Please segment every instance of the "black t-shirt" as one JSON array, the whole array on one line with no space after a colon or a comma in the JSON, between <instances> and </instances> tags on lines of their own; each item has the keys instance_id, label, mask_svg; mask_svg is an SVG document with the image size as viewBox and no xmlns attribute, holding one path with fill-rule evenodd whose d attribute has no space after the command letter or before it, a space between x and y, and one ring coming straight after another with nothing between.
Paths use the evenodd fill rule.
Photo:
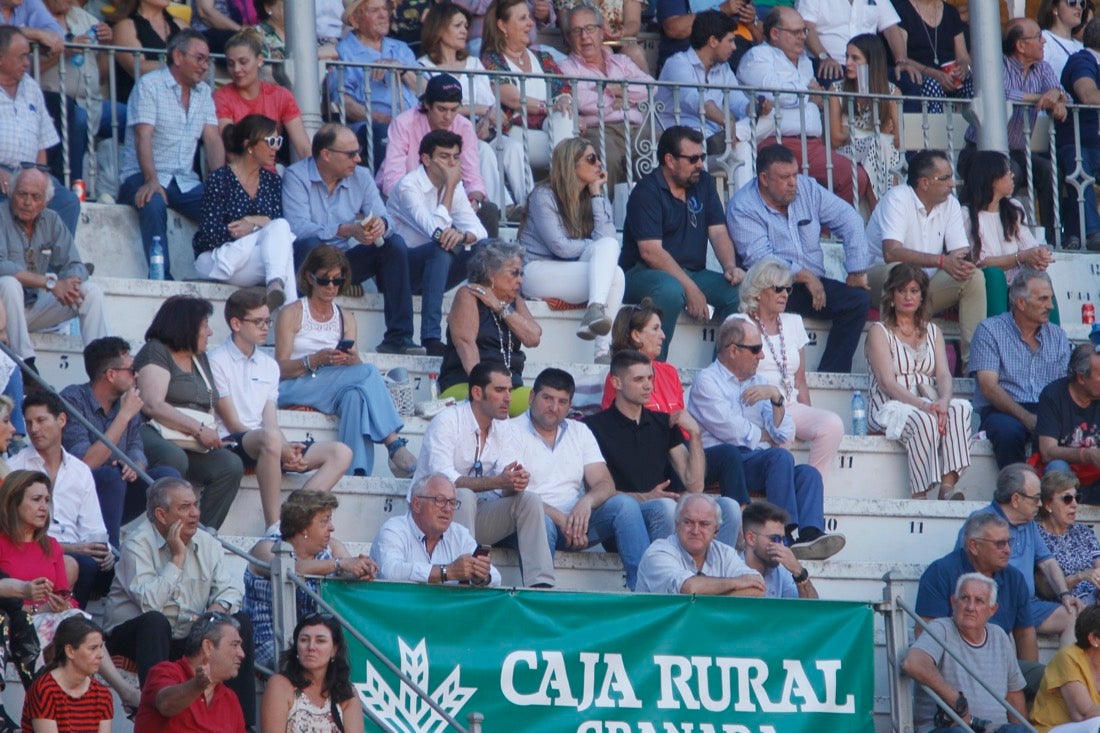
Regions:
<instances>
[{"instance_id":1,"label":"black t-shirt","mask_svg":"<svg viewBox=\"0 0 1100 733\"><path fill-rule=\"evenodd\" d=\"M1070 378L1064 377L1049 384L1041 393L1039 398L1036 431L1037 436L1054 438L1059 446L1068 447L1095 447L1100 445L1100 401L1095 401L1083 408L1077 405L1070 396L1068 389Z\"/></svg>"},{"instance_id":2,"label":"black t-shirt","mask_svg":"<svg viewBox=\"0 0 1100 733\"><path fill-rule=\"evenodd\" d=\"M669 457L669 451L685 442L681 430L670 427L668 414L643 409L640 422L636 423L613 406L586 419L585 424L590 428L596 439L618 491L622 492L643 493L651 490L658 484L671 477L673 470Z\"/></svg>"},{"instance_id":3,"label":"black t-shirt","mask_svg":"<svg viewBox=\"0 0 1100 733\"><path fill-rule=\"evenodd\" d=\"M954 40L957 35L965 33L966 28L956 8L944 2L941 22L934 28L927 25L909 0L892 0L900 19L899 25L907 34L907 50L908 58L926 66L937 66L936 59L940 65L956 59Z\"/></svg>"}]
</instances>

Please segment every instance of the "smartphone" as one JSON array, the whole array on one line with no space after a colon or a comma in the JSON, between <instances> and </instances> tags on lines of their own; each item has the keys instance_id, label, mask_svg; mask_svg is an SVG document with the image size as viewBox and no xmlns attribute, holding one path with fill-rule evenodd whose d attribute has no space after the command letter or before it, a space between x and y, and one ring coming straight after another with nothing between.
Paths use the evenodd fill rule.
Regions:
<instances>
[{"instance_id":1,"label":"smartphone","mask_svg":"<svg viewBox=\"0 0 1100 733\"><path fill-rule=\"evenodd\" d=\"M490 545L480 544L475 550L473 554L474 558L481 557L485 557L489 556L491 549Z\"/></svg>"},{"instance_id":2,"label":"smartphone","mask_svg":"<svg viewBox=\"0 0 1100 733\"><path fill-rule=\"evenodd\" d=\"M353 347L354 347L355 341L350 339L341 339L336 346L336 350L346 353L350 352Z\"/></svg>"}]
</instances>

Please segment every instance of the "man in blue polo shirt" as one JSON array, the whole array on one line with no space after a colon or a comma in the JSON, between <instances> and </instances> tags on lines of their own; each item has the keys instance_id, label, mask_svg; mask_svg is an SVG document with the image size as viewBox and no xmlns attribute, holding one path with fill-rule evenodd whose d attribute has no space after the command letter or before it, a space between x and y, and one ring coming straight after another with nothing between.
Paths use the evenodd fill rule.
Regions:
<instances>
[{"instance_id":1,"label":"man in blue polo shirt","mask_svg":"<svg viewBox=\"0 0 1100 733\"><path fill-rule=\"evenodd\" d=\"M723 209L714 181L705 170L704 138L699 130L683 126L671 126L664 131L658 144L659 167L637 183L629 198L620 264L626 275L625 302L636 303L648 295L663 313L661 326L666 336L659 359L665 361L681 309L700 322L709 320L708 304L714 308L713 319L719 323L739 309L739 286L745 272L737 266L736 255L725 224ZM721 274L706 268L708 238L722 270Z\"/></svg>"},{"instance_id":2,"label":"man in blue polo shirt","mask_svg":"<svg viewBox=\"0 0 1100 733\"><path fill-rule=\"evenodd\" d=\"M1035 519L1041 500L1040 478L1033 467L1023 463L1016 463L1005 467L999 472L993 500L988 506L975 511L972 515L991 514L1004 519L1008 524L1011 547L1009 563L1024 575L1029 600L1027 611L1030 623L1037 628L1038 633L1060 634L1062 647L1075 641L1075 619L1083 606L1080 600L1069 590L1062 570L1040 535ZM1040 570L1058 597L1059 602L1037 599L1034 578L1036 570ZM955 549L961 548L966 538L964 532L960 531Z\"/></svg>"},{"instance_id":3,"label":"man in blue polo shirt","mask_svg":"<svg viewBox=\"0 0 1100 733\"><path fill-rule=\"evenodd\" d=\"M1012 543L1008 522L998 514L974 513L961 528L966 544L930 564L920 579L915 606L916 613L926 622L936 618L952 617L950 598L954 594L958 578L967 573L979 572L993 579L998 586L997 609L989 621L1012 635L1022 670L1031 688L1036 690L1043 671L1043 665L1038 662L1038 647L1035 626L1028 611L1030 597L1024 575L1009 563Z\"/></svg>"}]
</instances>

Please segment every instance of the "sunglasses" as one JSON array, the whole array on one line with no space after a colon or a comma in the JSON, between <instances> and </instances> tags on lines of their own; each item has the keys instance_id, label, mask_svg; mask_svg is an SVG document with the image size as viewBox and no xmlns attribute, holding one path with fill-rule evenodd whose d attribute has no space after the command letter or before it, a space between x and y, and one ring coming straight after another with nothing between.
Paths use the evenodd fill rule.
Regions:
<instances>
[{"instance_id":1,"label":"sunglasses","mask_svg":"<svg viewBox=\"0 0 1100 733\"><path fill-rule=\"evenodd\" d=\"M584 160L591 165L595 165L600 162L599 156L595 153L591 153L585 156L584 155Z\"/></svg>"},{"instance_id":2,"label":"sunglasses","mask_svg":"<svg viewBox=\"0 0 1100 733\"><path fill-rule=\"evenodd\" d=\"M700 162L704 162L707 157L707 153L700 153L702 154L690 155L672 154L677 158L687 161L689 164L694 165Z\"/></svg>"},{"instance_id":3,"label":"sunglasses","mask_svg":"<svg viewBox=\"0 0 1100 733\"><path fill-rule=\"evenodd\" d=\"M318 276L310 273L310 277L314 283L320 286L325 287L332 285L340 287L344 286L347 278L343 277L327 278Z\"/></svg>"},{"instance_id":4,"label":"sunglasses","mask_svg":"<svg viewBox=\"0 0 1100 733\"><path fill-rule=\"evenodd\" d=\"M1078 498L1076 494L1068 493L1060 496L1059 499L1063 504L1068 505L1078 503Z\"/></svg>"},{"instance_id":5,"label":"sunglasses","mask_svg":"<svg viewBox=\"0 0 1100 733\"><path fill-rule=\"evenodd\" d=\"M23 161L18 164L23 170L35 169L41 172L49 173L51 169L47 164L40 164L33 162Z\"/></svg>"},{"instance_id":6,"label":"sunglasses","mask_svg":"<svg viewBox=\"0 0 1100 733\"><path fill-rule=\"evenodd\" d=\"M763 348L763 344L758 344L748 345L737 343L732 343L731 345L738 348L747 350L754 355L760 354Z\"/></svg>"},{"instance_id":7,"label":"sunglasses","mask_svg":"<svg viewBox=\"0 0 1100 733\"><path fill-rule=\"evenodd\" d=\"M282 146L284 139L282 135L272 135L261 138L269 147L277 149Z\"/></svg>"},{"instance_id":8,"label":"sunglasses","mask_svg":"<svg viewBox=\"0 0 1100 733\"><path fill-rule=\"evenodd\" d=\"M774 285L773 290L776 294L785 293L789 296L793 290L793 286Z\"/></svg>"}]
</instances>

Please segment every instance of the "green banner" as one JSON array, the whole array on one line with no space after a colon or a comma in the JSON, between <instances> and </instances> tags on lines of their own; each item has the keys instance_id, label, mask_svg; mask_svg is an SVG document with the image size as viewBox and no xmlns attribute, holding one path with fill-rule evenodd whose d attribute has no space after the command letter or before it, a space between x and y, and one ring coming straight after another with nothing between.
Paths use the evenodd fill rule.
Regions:
<instances>
[{"instance_id":1,"label":"green banner","mask_svg":"<svg viewBox=\"0 0 1100 733\"><path fill-rule=\"evenodd\" d=\"M359 584L325 581L322 595L357 629L464 726L470 711L485 714L485 733L864 733L873 730L873 611L867 603L475 589L378 582ZM354 680L362 700L395 731L425 733L447 730L441 719L354 640L349 639Z\"/></svg>"}]
</instances>

